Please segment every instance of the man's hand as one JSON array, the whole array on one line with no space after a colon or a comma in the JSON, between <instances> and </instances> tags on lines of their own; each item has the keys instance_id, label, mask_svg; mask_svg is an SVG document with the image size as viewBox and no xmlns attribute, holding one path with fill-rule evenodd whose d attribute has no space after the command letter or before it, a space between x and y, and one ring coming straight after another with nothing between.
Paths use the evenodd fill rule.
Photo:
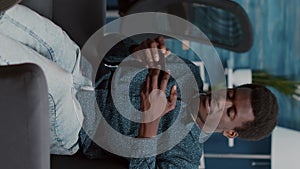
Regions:
<instances>
[{"instance_id":1,"label":"man's hand","mask_svg":"<svg viewBox=\"0 0 300 169\"><path fill-rule=\"evenodd\" d=\"M147 138L156 136L159 124L161 117L175 108L176 104L177 97L176 86L173 86L170 92L170 100L166 100L166 90L170 75L169 73L161 71L158 69L149 69L149 72L143 85L141 91L140 95L141 101L141 111L145 112L146 121L149 121L151 118L150 122L144 123L141 124L138 137L141 138ZM162 72L162 78L159 82L159 76Z\"/></svg>"},{"instance_id":2,"label":"man's hand","mask_svg":"<svg viewBox=\"0 0 300 169\"><path fill-rule=\"evenodd\" d=\"M163 67L164 67L164 59L170 55L171 53L169 49L167 48L166 47L164 40L164 39L161 35L154 40L148 39L144 41L138 46L134 47L132 51L133 55L137 60L138 61L145 64L146 66L150 68L154 68L155 66L160 65Z\"/></svg>"}]
</instances>

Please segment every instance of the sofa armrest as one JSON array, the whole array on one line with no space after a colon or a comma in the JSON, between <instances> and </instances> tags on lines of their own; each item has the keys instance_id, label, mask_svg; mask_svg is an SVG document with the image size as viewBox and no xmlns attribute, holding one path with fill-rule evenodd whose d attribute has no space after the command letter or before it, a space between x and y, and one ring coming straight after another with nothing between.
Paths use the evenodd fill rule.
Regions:
<instances>
[{"instance_id":1,"label":"sofa armrest","mask_svg":"<svg viewBox=\"0 0 300 169\"><path fill-rule=\"evenodd\" d=\"M12 169L22 169L26 168L35 169L45 169L50 168L50 161L49 126L48 103L48 91L45 77L41 68L33 64L19 64L21 65L0 66L0 110L1 114L0 123L0 131L1 135L0 145L1 153L0 157L1 161L1 168Z\"/></svg>"}]
</instances>

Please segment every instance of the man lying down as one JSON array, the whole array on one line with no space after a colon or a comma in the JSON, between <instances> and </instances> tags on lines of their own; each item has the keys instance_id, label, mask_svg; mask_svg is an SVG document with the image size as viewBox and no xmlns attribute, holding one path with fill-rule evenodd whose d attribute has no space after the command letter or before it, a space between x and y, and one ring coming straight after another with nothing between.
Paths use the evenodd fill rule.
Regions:
<instances>
[{"instance_id":1,"label":"man lying down","mask_svg":"<svg viewBox=\"0 0 300 169\"><path fill-rule=\"evenodd\" d=\"M104 158L110 154L106 150L120 149L122 152L125 146L133 149L131 153L123 156L129 163L129 168L199 168L203 146L199 139L201 133L220 132L226 137L231 138L239 137L243 139L258 140L269 135L275 126L278 114L278 105L275 96L264 86L252 84L244 85L230 89L217 91L213 94L203 92L201 79L197 68L191 62L172 55L165 45L162 37L146 40L140 44L135 44L132 40L127 39L114 46L100 65L97 75L95 90L97 102L103 116L96 129L96 135L106 133L105 128L101 128L104 119L112 129L123 135L146 143L142 151L122 140L114 140L110 146L115 148L102 147L96 143L101 137L90 136L82 126L84 119L84 114L79 103L76 98L76 93L86 86L91 86L91 82L84 77L80 69L81 56L79 47L56 25L26 7L19 4L0 14L0 65L16 64L28 62L38 64L43 70L47 80L49 91L49 110L51 129L51 154L73 154L81 150L88 158ZM149 67L133 74L130 64L117 68L116 64L127 63L126 56L135 56L128 59L128 63L134 62ZM139 116L139 122L127 118L123 115L132 110L130 117ZM204 127L217 122L216 128L212 131ZM163 62L174 63L166 67L165 71L159 70L165 66ZM128 101L124 95L113 95L126 92L130 96ZM112 97L119 97L121 101L116 104ZM187 74L182 68L187 67L192 74ZM163 58L159 53L160 51L164 56ZM161 152L166 146L167 150ZM151 140L149 145L147 140Z\"/></svg>"}]
</instances>

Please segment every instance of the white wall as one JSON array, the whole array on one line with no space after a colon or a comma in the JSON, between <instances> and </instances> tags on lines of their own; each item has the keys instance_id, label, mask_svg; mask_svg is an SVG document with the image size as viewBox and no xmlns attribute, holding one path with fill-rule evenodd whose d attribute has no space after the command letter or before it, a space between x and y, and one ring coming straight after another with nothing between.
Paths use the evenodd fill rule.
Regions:
<instances>
[{"instance_id":1,"label":"white wall","mask_svg":"<svg viewBox=\"0 0 300 169\"><path fill-rule=\"evenodd\" d=\"M274 130L272 136L272 150L271 155L272 155L271 159L272 165L272 169L299 169L300 167L300 132L298 131L293 130L277 126Z\"/></svg>"}]
</instances>

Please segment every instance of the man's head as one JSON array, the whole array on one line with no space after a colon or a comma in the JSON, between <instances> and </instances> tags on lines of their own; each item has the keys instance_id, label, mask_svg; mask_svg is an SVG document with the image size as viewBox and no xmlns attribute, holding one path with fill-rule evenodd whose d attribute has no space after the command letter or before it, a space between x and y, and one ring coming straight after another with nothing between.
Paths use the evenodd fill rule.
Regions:
<instances>
[{"instance_id":1,"label":"man's head","mask_svg":"<svg viewBox=\"0 0 300 169\"><path fill-rule=\"evenodd\" d=\"M21 1L22 0L0 0L0 12L3 12L13 6Z\"/></svg>"},{"instance_id":2,"label":"man's head","mask_svg":"<svg viewBox=\"0 0 300 169\"><path fill-rule=\"evenodd\" d=\"M278 105L275 96L264 86L252 84L247 84L232 89L215 91L213 95L209 94L205 96L200 97L199 112L197 122L202 129L206 131L216 128L214 132L222 132L227 137L232 138L239 137L243 139L254 140L258 140L269 135L276 125L278 114ZM204 122L206 122L206 126L204 128Z\"/></svg>"},{"instance_id":3,"label":"man's head","mask_svg":"<svg viewBox=\"0 0 300 169\"><path fill-rule=\"evenodd\" d=\"M252 100L251 98L251 102L253 113L255 117L254 121L245 124L245 126L240 128L236 128L235 130L239 133L239 137L244 139L257 140L261 139L271 134L272 130L273 130L277 123L278 113L279 110L277 100L273 93L263 86L259 85L250 84L244 85L243 85L238 88L249 88L252 90L251 94Z\"/></svg>"}]
</instances>

